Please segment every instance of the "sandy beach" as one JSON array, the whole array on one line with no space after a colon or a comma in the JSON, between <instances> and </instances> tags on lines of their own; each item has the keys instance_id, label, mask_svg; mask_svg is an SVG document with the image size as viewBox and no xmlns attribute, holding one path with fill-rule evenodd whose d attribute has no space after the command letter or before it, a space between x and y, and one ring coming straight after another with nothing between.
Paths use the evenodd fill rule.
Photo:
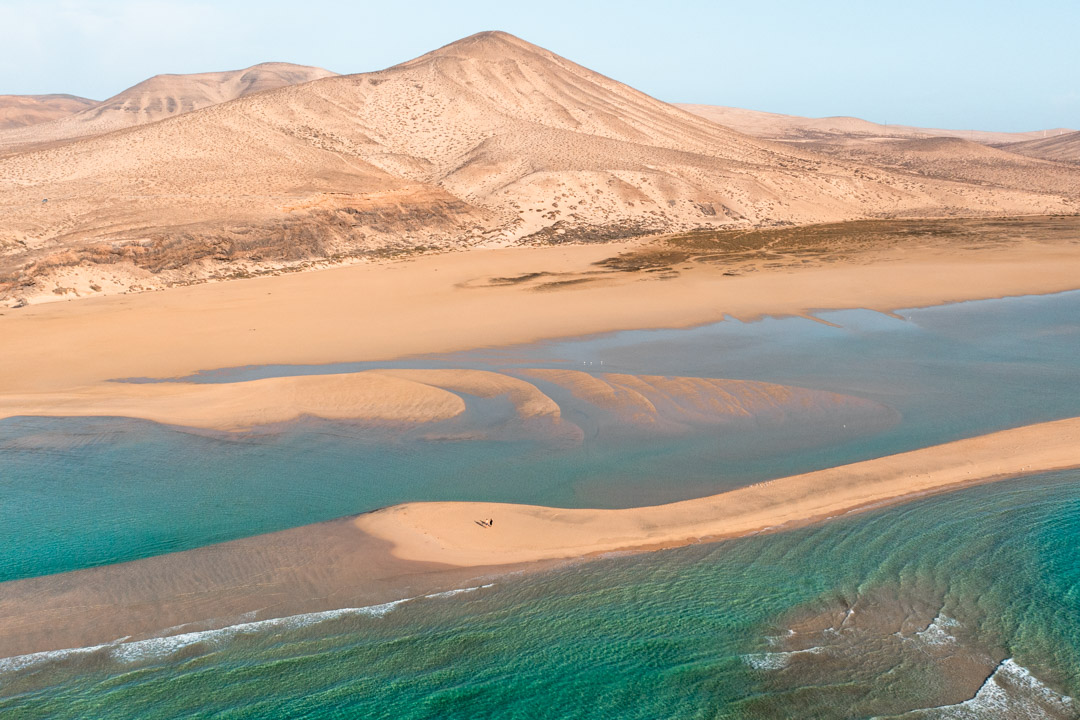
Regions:
<instances>
[{"instance_id":1,"label":"sandy beach","mask_svg":"<svg viewBox=\"0 0 1080 720\"><path fill-rule=\"evenodd\" d=\"M617 551L658 549L794 526L963 485L1080 466L1080 417L1007 430L900 454L770 481L709 497L657 506L621 510L567 509L492 503L437 502L404 504L358 517L355 525L365 533L389 542L396 558L461 566L481 566L578 557ZM491 526L480 525L478 520L494 520Z\"/></svg>"},{"instance_id":2,"label":"sandy beach","mask_svg":"<svg viewBox=\"0 0 1080 720\"><path fill-rule=\"evenodd\" d=\"M725 265L687 265L673 281L645 273L599 273L595 264L639 245L631 244L480 250L423 257L410 261L356 266L34 306L1 312L0 394L68 390L126 377L176 377L207 369L273 363L318 363L387 359L626 329L691 326L732 317L748 321L766 315L803 315L818 309L865 308L883 311L993 297L1060 292L1080 288L1080 245L1019 242L1007 246L949 251L948 246L914 253L864 252L846 261L776 268L760 263L733 277ZM549 272L557 287L534 287L514 279Z\"/></svg>"}]
</instances>

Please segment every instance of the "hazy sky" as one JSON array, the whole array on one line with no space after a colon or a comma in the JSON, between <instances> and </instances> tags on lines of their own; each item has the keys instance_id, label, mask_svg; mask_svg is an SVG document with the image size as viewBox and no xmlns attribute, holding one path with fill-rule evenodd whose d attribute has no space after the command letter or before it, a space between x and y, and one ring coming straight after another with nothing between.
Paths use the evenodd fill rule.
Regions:
<instances>
[{"instance_id":1,"label":"hazy sky","mask_svg":"<svg viewBox=\"0 0 1080 720\"><path fill-rule=\"evenodd\" d=\"M503 29L666 101L726 105L808 116L853 115L880 122L934 127L1017 131L1061 126L1080 128L1080 0L979 1L866 1L672 0L605 2L546 0L531 3L512 0L329 2L325 0L149 0L0 0L0 95L63 92L103 99L151 75L233 69L273 60L321 66L344 74L381 69L481 30Z\"/></svg>"}]
</instances>

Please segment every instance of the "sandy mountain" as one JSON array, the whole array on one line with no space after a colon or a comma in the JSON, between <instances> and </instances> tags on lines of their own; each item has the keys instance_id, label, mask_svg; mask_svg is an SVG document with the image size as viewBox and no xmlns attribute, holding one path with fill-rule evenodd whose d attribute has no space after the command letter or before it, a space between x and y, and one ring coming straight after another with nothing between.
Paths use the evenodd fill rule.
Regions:
<instances>
[{"instance_id":1,"label":"sandy mountain","mask_svg":"<svg viewBox=\"0 0 1080 720\"><path fill-rule=\"evenodd\" d=\"M799 146L831 157L924 178L932 178L1021 190L1038 191L1066 196L1076 196L1080 191L1076 169L1059 163L1023 156L994 147L956 137L886 138L833 138L817 141L799 141Z\"/></svg>"},{"instance_id":2,"label":"sandy mountain","mask_svg":"<svg viewBox=\"0 0 1080 720\"><path fill-rule=\"evenodd\" d=\"M822 222L864 217L1075 212L1078 198L1033 179L1026 188L944 179L882 169L748 136L662 102L503 32L478 34L381 72L327 78L250 95L145 125L0 158L0 287L8 298L143 287L307 266L312 261L387 256L433 249L614 238L695 228Z\"/></svg>"},{"instance_id":3,"label":"sandy mountain","mask_svg":"<svg viewBox=\"0 0 1080 720\"><path fill-rule=\"evenodd\" d=\"M844 116L812 118L721 106L686 104L677 104L681 108L743 133L759 137L788 141L805 140L828 140L835 136L847 137L910 138L953 137L986 144L1019 142L1059 133L1061 129L1011 133L973 130L956 130L880 124L858 118Z\"/></svg>"},{"instance_id":4,"label":"sandy mountain","mask_svg":"<svg viewBox=\"0 0 1080 720\"><path fill-rule=\"evenodd\" d=\"M57 117L58 121L18 132L0 133L0 151L38 144L94 135L152 122L255 93L337 75L324 69L285 63L264 63L241 70L195 74L165 74L152 77L100 103L91 101L78 112Z\"/></svg>"},{"instance_id":5,"label":"sandy mountain","mask_svg":"<svg viewBox=\"0 0 1080 720\"><path fill-rule=\"evenodd\" d=\"M807 118L716 106L682 105L685 109L752 135L772 140L847 162L862 164L924 178L931 178L1066 195L1078 192L1076 173L1073 169L1037 160L1054 160L1058 158L1029 153L1030 159L1009 152L1019 141L1042 136L1043 132L1011 133L947 130L878 124L852 117Z\"/></svg>"},{"instance_id":6,"label":"sandy mountain","mask_svg":"<svg viewBox=\"0 0 1080 720\"><path fill-rule=\"evenodd\" d=\"M998 145L1002 150L1040 159L1072 163L1080 163L1080 131L1055 135L1050 137L1033 139L1021 142Z\"/></svg>"},{"instance_id":7,"label":"sandy mountain","mask_svg":"<svg viewBox=\"0 0 1080 720\"><path fill-rule=\"evenodd\" d=\"M72 115L97 105L97 101L72 95L62 94L50 94L46 95L0 95L0 130L23 127L48 122Z\"/></svg>"}]
</instances>

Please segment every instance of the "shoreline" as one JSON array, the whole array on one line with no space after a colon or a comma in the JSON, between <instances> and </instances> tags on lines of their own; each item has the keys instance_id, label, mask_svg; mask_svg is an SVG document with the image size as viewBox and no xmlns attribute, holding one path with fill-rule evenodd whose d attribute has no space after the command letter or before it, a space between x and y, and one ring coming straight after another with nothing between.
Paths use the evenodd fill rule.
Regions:
<instances>
[{"instance_id":1,"label":"shoreline","mask_svg":"<svg viewBox=\"0 0 1080 720\"><path fill-rule=\"evenodd\" d=\"M1079 417L1015 428L899 454L770 481L703 498L650 507L619 510L574 510L494 503L411 503L320 523L129 562L7 582L0 597L0 643L5 657L107 644L122 638L137 640L167 636L170 631L214 630L245 622L367 606L489 583L493 579L523 572L539 572L612 554L638 553L787 530L989 482L1080 467L1080 421ZM480 517L495 519L493 528L482 528L474 522Z\"/></svg>"},{"instance_id":2,"label":"shoreline","mask_svg":"<svg viewBox=\"0 0 1080 720\"><path fill-rule=\"evenodd\" d=\"M686 328L733 318L746 321L768 316L807 316L822 309L862 308L882 312L976 300L1080 290L1080 244L1018 243L1014 245L973 250L936 248L919 254L858 253L853 260L776 269L762 265L737 276L726 275L726 266L696 265L680 269L678 277L666 279L644 273L608 273L593 277L597 263L613 256L622 246L563 246L467 251L380 265L358 265L294 274L33 306L0 313L0 336L5 337L5 352L0 355L0 395L65 391L126 377L177 378L208 369L273 364L319 364L383 360L644 328ZM517 281L538 273L584 280L550 289Z\"/></svg>"},{"instance_id":3,"label":"shoreline","mask_svg":"<svg viewBox=\"0 0 1080 720\"><path fill-rule=\"evenodd\" d=\"M578 558L613 552L663 549L795 527L966 486L1037 473L1080 467L1080 418L1071 418L1006 430L903 453L764 482L712 496L662 505L617 510L575 509L479 502L435 502L402 504L361 516L353 522L359 530L390 545L392 554L401 560L433 562L460 567ZM477 524L476 518L495 520L491 528Z\"/></svg>"}]
</instances>

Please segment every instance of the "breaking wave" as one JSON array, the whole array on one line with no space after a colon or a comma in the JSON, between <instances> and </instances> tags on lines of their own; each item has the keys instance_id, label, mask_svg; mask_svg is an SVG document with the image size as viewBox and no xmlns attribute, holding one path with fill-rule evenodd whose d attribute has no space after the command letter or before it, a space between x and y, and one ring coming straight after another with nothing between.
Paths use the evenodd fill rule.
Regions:
<instances>
[{"instance_id":1,"label":"breaking wave","mask_svg":"<svg viewBox=\"0 0 1080 720\"><path fill-rule=\"evenodd\" d=\"M274 630L293 630L344 617L382 617L403 604L420 600L450 597L492 587L493 583L406 598L374 605L354 608L344 608L240 623L220 628L129 641L128 636L108 643L92 646L45 651L4 658L0 658L0 675L28 669L52 662L100 654L122 663L159 659L196 644L216 644L241 635L249 635Z\"/></svg>"}]
</instances>

